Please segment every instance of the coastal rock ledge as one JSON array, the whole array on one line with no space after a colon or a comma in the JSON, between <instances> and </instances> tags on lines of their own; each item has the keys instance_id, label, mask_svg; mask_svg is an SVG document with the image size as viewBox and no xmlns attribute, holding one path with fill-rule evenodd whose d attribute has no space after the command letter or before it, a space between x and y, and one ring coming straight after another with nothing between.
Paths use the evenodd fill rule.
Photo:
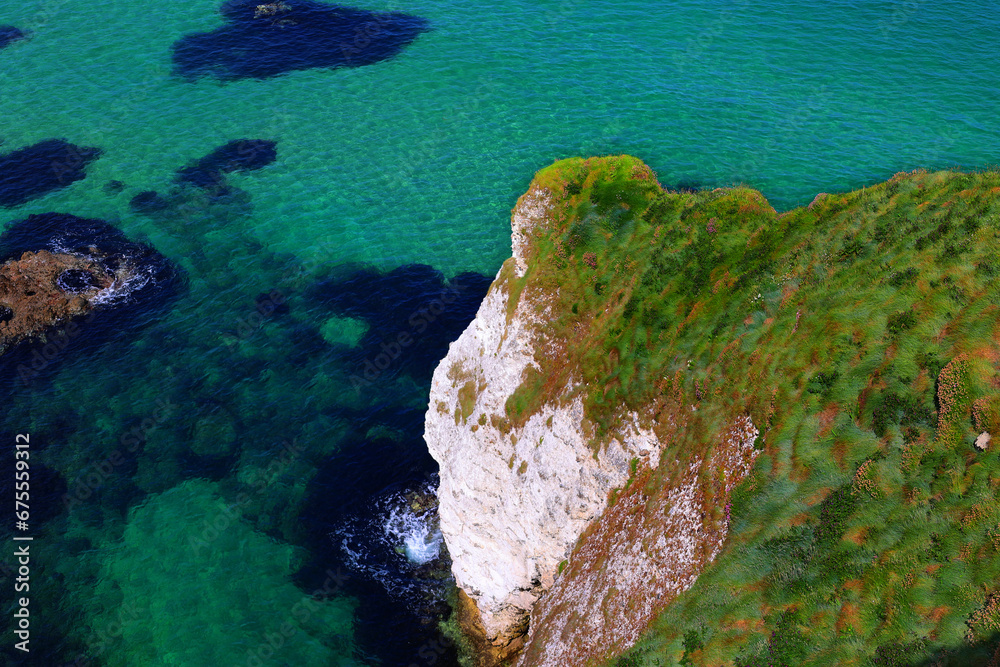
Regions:
<instances>
[{"instance_id":1,"label":"coastal rock ledge","mask_svg":"<svg viewBox=\"0 0 1000 667\"><path fill-rule=\"evenodd\" d=\"M458 617L477 647L477 664L574 665L608 658L628 648L669 601L692 584L703 567L719 552L728 526L728 494L754 463L757 429L747 415L731 409L718 421L726 425L707 434L714 444L679 454L673 445L699 409L676 381L652 399L598 415L593 407L595 384L582 365L588 349L600 349L623 295L610 291L595 302L591 291L567 312L578 282L547 281L544 269L554 250L569 272L589 272L596 259L579 248L580 262L551 244L564 230L566 206L597 183L622 174L656 194L663 193L652 172L638 160L623 157L565 161L540 172L512 212L512 257L504 263L472 323L451 347L433 375L424 439L440 466L439 517L462 602Z\"/></svg>"}]
</instances>

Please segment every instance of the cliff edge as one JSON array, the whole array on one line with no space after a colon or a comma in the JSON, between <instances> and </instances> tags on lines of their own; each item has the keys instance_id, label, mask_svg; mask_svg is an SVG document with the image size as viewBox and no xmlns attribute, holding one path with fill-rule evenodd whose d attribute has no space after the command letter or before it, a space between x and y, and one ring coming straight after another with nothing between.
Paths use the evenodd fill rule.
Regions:
<instances>
[{"instance_id":1,"label":"cliff edge","mask_svg":"<svg viewBox=\"0 0 1000 667\"><path fill-rule=\"evenodd\" d=\"M426 418L425 438L442 471L439 490L441 525L451 555L457 584L476 602L489 640L504 646L527 630L527 614L544 590L551 588L560 562L566 559L575 540L606 506L609 491L626 483L632 458L658 457L660 444L652 433L636 427L595 454L589 449L581 398L568 398L566 390L552 396L552 401L519 425L511 425L505 406L520 384L526 368L540 368L534 357L539 345L539 308L544 308L545 295L528 286L515 298L510 291L510 279L523 278L526 270L524 248L533 229L544 224L552 194L538 188L522 198L513 214L513 257L504 265L470 326L453 345L433 376L429 411Z\"/></svg>"},{"instance_id":2,"label":"cliff edge","mask_svg":"<svg viewBox=\"0 0 1000 667\"><path fill-rule=\"evenodd\" d=\"M678 193L663 189L647 166L632 157L563 160L539 171L512 213L513 257L501 268L473 324L452 347L434 376L425 437L441 468L441 524L464 597L458 614L481 650L479 666L502 662L531 667L795 664L1000 664L1000 460L990 442L1000 427L1000 172L899 172L886 182L839 194L819 194L810 205L778 214L760 193L746 186Z\"/></svg>"},{"instance_id":3,"label":"cliff edge","mask_svg":"<svg viewBox=\"0 0 1000 667\"><path fill-rule=\"evenodd\" d=\"M555 651L549 641L549 657L530 664L558 664L573 655L575 662L599 653L580 648L593 642L604 651L626 648L671 596L691 585L698 570L717 553L726 529L717 517L706 526L705 511L744 475L753 459L756 430L748 416L729 416L731 434L723 434L716 452L705 448L694 457L670 457L671 482L653 496L631 493L620 503L656 502L660 520L632 527L652 537L651 548L639 553L623 553L586 584L588 598L598 596L615 615L639 604L624 626L617 621L595 626L596 620L567 632L557 617L527 635L530 612L571 560L576 541L608 508L614 492L659 466L664 444L687 418L673 415L695 406L655 398L614 405L610 411L587 405L598 385L587 386L588 371L580 362L607 338L604 321L613 323L623 292L609 290L584 306L565 307L576 289L585 288L593 298L593 285L546 274L545 240L562 232L560 219L575 188L555 187L551 178L568 167L589 183L587 195L604 180L624 177L641 186L646 204L662 191L650 170L635 158L622 158L568 161L540 173L512 212L512 257L503 265L471 325L451 347L433 377L424 435L432 455L441 464L440 517L457 584L475 604L495 657L512 656L548 626L558 626L568 649ZM708 498L699 488L706 470L717 468L722 485ZM577 267L562 266L562 273L592 272L595 261L581 251ZM609 515L604 523L609 526L623 518ZM574 319L564 327L564 312Z\"/></svg>"}]
</instances>

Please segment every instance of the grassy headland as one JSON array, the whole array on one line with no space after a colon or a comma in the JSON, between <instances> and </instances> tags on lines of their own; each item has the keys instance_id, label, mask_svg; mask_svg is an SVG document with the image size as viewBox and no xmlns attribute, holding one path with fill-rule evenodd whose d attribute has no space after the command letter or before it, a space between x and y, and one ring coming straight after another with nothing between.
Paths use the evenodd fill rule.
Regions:
<instances>
[{"instance_id":1,"label":"grassy headland","mask_svg":"<svg viewBox=\"0 0 1000 667\"><path fill-rule=\"evenodd\" d=\"M778 214L758 191L743 187L694 192L666 192L642 161L622 156L560 161L538 173L531 189L551 192L552 208L546 224L533 230L525 277L505 269L502 285L516 295L529 283L545 294L543 332L550 348L536 357L543 371L529 373L507 405L507 421L521 423L545 402L582 395L595 449L618 431L630 410L669 444L659 467L636 476L648 494L667 484L679 464L704 455L736 414L749 414L760 430L758 462L724 508L716 506L703 520L730 524L724 549L691 589L676 598L619 665L824 665L997 664L1000 629L1000 402L1000 173L901 172L885 183L844 194L819 195L809 206ZM712 508L714 482L710 471L704 471L703 502ZM994 434L990 449L980 453L972 443L983 430Z\"/></svg>"}]
</instances>

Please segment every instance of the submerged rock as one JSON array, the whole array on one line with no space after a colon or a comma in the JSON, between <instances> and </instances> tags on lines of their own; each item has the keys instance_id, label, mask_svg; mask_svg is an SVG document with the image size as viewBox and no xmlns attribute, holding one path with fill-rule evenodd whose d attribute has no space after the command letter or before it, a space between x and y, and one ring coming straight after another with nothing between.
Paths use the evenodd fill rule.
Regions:
<instances>
[{"instance_id":1,"label":"submerged rock","mask_svg":"<svg viewBox=\"0 0 1000 667\"><path fill-rule=\"evenodd\" d=\"M224 457L232 455L238 445L238 435L236 425L230 416L221 412L207 415L199 419L194 425L190 445L192 451L199 456L206 457Z\"/></svg>"},{"instance_id":2,"label":"submerged rock","mask_svg":"<svg viewBox=\"0 0 1000 667\"><path fill-rule=\"evenodd\" d=\"M274 162L277 156L275 141L255 139L238 139L221 146L196 162L178 170L176 180L181 183L187 183L203 189L217 188L222 189L227 187L224 174L236 171L247 171L259 169Z\"/></svg>"},{"instance_id":3,"label":"submerged rock","mask_svg":"<svg viewBox=\"0 0 1000 667\"><path fill-rule=\"evenodd\" d=\"M132 210L139 213L151 213L168 208L169 204L166 200L155 191L142 191L133 197L130 201L129 205Z\"/></svg>"},{"instance_id":4,"label":"submerged rock","mask_svg":"<svg viewBox=\"0 0 1000 667\"><path fill-rule=\"evenodd\" d=\"M85 177L85 167L102 153L98 148L77 146L61 139L49 139L0 156L0 206L14 207L54 190L62 188Z\"/></svg>"},{"instance_id":5,"label":"submerged rock","mask_svg":"<svg viewBox=\"0 0 1000 667\"><path fill-rule=\"evenodd\" d=\"M227 23L211 32L187 35L174 44L172 57L177 73L190 80L203 76L213 76L224 81L246 78L262 79L297 70L367 65L393 57L427 28L426 20L397 12L383 13L326 4L310 0L294 0L262 4L255 0L228 0L220 10Z\"/></svg>"},{"instance_id":6,"label":"submerged rock","mask_svg":"<svg viewBox=\"0 0 1000 667\"><path fill-rule=\"evenodd\" d=\"M346 267L335 269L335 274L318 282L310 289L310 297L331 310L335 316L324 325L323 336L330 344L355 345L345 358L354 365L349 381L355 388L368 387L382 379L405 373L418 380L429 379L438 361L447 353L449 344L456 339L473 318L490 284L488 277L472 272L460 274L449 280L430 265L408 264L384 273L374 269Z\"/></svg>"},{"instance_id":7,"label":"submerged rock","mask_svg":"<svg viewBox=\"0 0 1000 667\"><path fill-rule=\"evenodd\" d=\"M7 25L0 25L0 49L4 48L15 41L26 38L26 35L21 30L13 26Z\"/></svg>"},{"instance_id":8,"label":"submerged rock","mask_svg":"<svg viewBox=\"0 0 1000 667\"><path fill-rule=\"evenodd\" d=\"M103 190L108 196L115 196L121 193L125 189L125 185L122 181L116 180L110 180L104 185Z\"/></svg>"}]
</instances>

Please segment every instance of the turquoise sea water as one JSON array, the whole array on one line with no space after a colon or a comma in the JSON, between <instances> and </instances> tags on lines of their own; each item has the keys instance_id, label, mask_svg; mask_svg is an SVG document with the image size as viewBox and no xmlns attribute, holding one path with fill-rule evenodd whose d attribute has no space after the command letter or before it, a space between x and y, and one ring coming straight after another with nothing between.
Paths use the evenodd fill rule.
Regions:
<instances>
[{"instance_id":1,"label":"turquoise sea water","mask_svg":"<svg viewBox=\"0 0 1000 667\"><path fill-rule=\"evenodd\" d=\"M428 385L411 374L387 374L359 392L349 384L359 364L344 347L365 330L359 319L334 319L313 285L360 263L384 271L420 262L450 278L467 271L492 276L510 252L508 213L538 168L569 156L630 153L650 163L664 185L719 186L742 182L760 189L779 211L808 203L817 192L850 190L914 168L982 167L998 163L1000 87L996 72L1000 15L981 3L877 2L532 2L372 2L365 9L402 11L425 18L432 27L393 60L354 69L308 70L264 80L187 82L171 74L170 46L183 35L220 26L217 0L104 4L75 0L5 3L0 20L32 34L0 52L0 152L55 137L104 150L82 181L16 208L0 210L3 227L32 213L55 211L108 220L132 237L144 239L186 271L187 290L136 336L59 358L43 382L29 387L12 380L0 433L32 432L37 465L45 466L53 510L36 526L36 647L63 665L85 655L100 664L373 664L428 664L455 658L420 620L432 616L400 582L420 574L404 563L383 577L344 535L379 530L392 495L429 479L418 436ZM276 140L278 160L262 170L229 176L251 199L243 208L194 200L180 218L156 219L133 213L127 202L141 190L169 191L174 170L240 137ZM345 569L350 581L293 612L302 597L324 587L329 567ZM278 293L289 305L288 315L260 314L254 299L260 293ZM356 490L345 511L314 506L343 486ZM269 639L289 617L295 631L276 648ZM125 192L110 196L102 187L109 179L125 182Z\"/></svg>"}]
</instances>

